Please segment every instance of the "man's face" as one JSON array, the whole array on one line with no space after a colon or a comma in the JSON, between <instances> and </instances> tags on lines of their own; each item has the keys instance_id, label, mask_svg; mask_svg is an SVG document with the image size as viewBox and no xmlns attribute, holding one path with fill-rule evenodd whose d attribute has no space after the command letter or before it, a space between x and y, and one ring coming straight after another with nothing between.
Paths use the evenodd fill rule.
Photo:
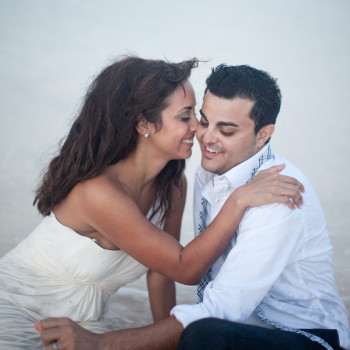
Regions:
<instances>
[{"instance_id":1,"label":"man's face","mask_svg":"<svg viewBox=\"0 0 350 350\"><path fill-rule=\"evenodd\" d=\"M201 115L200 122L196 132L196 136L200 144L202 155L201 163L203 168L208 171L218 174L222 174L253 156L263 145L258 136L254 131L254 122L249 116L253 107L255 102L244 98L236 97L232 99L220 98L207 91L200 113Z\"/></svg>"}]
</instances>

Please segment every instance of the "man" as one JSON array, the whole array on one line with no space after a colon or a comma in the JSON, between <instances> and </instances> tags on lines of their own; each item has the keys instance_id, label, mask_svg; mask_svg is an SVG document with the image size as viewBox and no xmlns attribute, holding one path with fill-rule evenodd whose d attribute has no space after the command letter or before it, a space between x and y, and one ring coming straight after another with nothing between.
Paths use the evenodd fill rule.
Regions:
<instances>
[{"instance_id":1,"label":"man","mask_svg":"<svg viewBox=\"0 0 350 350\"><path fill-rule=\"evenodd\" d=\"M38 325L44 344L50 348L53 339L59 339L58 345L64 350L66 345L74 342L78 349L93 349L174 349L182 333L179 349L329 349L350 348L350 336L346 309L338 295L333 276L331 255L332 251L321 207L309 182L299 170L287 161L273 154L268 142L274 131L274 125L280 108L281 96L276 82L265 72L246 66L229 67L222 64L214 70L207 80L207 87L197 134L202 153L201 167L196 172L194 210L195 228L198 233L215 218L224 202L233 190L251 180L260 170L282 163L287 164L284 173L298 179L305 186L304 204L301 208L293 211L286 206L275 204L247 210L232 243L204 277L198 288L199 303L195 305L178 305L173 309L169 318L150 326L98 335L88 332L70 321L62 319L49 319Z\"/></svg>"}]
</instances>

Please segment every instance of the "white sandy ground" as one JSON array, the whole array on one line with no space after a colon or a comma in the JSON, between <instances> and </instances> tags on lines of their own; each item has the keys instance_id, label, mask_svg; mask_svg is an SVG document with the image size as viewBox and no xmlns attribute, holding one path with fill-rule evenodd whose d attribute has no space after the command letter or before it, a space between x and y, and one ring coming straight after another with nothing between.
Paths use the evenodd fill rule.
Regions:
<instances>
[{"instance_id":1,"label":"white sandy ground","mask_svg":"<svg viewBox=\"0 0 350 350\"><path fill-rule=\"evenodd\" d=\"M349 162L350 98L350 2L346 0L297 0L293 1L269 0L248 0L244 1L220 0L195 0L160 1L88 0L81 2L69 0L37 0L33 2L18 0L0 0L0 165L0 257L30 232L41 219L31 204L41 170L56 150L56 142L66 134L73 116L79 109L79 104L92 77L119 55L134 54L142 57L167 59L177 61L195 56L205 60L191 77L197 97L197 106L201 106L205 79L212 67L223 62L230 64L248 64L268 71L278 79L283 95L282 108L272 142L273 150L296 164L307 175L318 194L325 212L334 249L334 271L340 294L350 311L350 166ZM123 288L113 298L108 312L119 316L121 326L135 326L151 322L144 277L133 284ZM192 236L192 204L193 174L200 158L196 145L187 167L188 197L182 228L182 243L188 242ZM195 288L178 285L178 303L195 302Z\"/></svg>"}]
</instances>

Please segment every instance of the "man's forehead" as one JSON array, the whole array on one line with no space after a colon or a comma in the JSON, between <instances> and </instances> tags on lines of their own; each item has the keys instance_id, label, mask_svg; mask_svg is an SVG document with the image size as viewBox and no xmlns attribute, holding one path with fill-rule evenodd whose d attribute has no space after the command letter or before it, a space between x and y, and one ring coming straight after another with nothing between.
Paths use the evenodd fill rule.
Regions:
<instances>
[{"instance_id":1,"label":"man's forehead","mask_svg":"<svg viewBox=\"0 0 350 350\"><path fill-rule=\"evenodd\" d=\"M255 103L255 102L249 99L237 96L231 99L226 98L217 96L208 91L205 96L200 112L202 116L204 115L206 119L211 118L215 118L216 122L222 121L223 122L235 122L237 116L250 118L250 115Z\"/></svg>"},{"instance_id":2,"label":"man's forehead","mask_svg":"<svg viewBox=\"0 0 350 350\"><path fill-rule=\"evenodd\" d=\"M203 105L204 103L213 102L223 104L227 104L231 103L235 101L240 101L241 103L252 104L254 105L255 101L247 97L237 95L231 98L224 97L213 94L212 92L208 90L204 96L203 101Z\"/></svg>"}]
</instances>

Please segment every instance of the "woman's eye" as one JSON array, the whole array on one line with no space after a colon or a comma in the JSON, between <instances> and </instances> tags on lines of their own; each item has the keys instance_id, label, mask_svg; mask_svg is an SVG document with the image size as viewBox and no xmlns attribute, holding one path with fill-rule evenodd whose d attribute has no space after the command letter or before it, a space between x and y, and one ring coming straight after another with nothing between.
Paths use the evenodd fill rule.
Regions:
<instances>
[{"instance_id":1,"label":"woman's eye","mask_svg":"<svg viewBox=\"0 0 350 350\"><path fill-rule=\"evenodd\" d=\"M190 117L183 117L182 116L181 121L186 122L188 122L190 119Z\"/></svg>"}]
</instances>

